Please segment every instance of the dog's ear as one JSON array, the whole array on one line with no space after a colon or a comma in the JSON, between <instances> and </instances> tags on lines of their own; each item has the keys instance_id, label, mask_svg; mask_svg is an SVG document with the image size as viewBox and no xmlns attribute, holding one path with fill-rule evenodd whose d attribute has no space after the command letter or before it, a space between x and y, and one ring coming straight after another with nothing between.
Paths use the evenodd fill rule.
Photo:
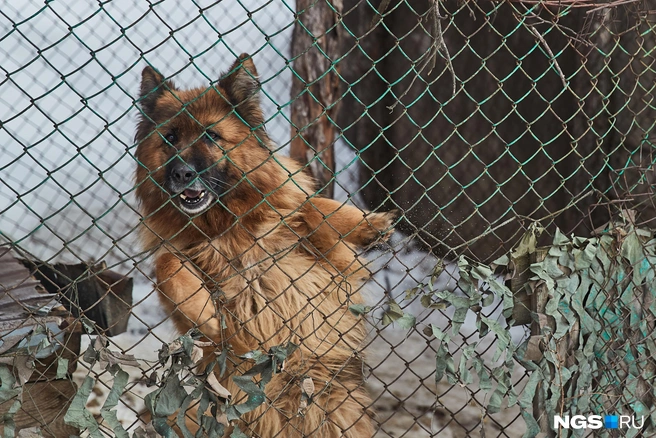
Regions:
<instances>
[{"instance_id":1,"label":"dog's ear","mask_svg":"<svg viewBox=\"0 0 656 438\"><path fill-rule=\"evenodd\" d=\"M219 80L219 86L225 91L227 99L239 116L253 128L260 127L264 121L263 113L261 109L259 93L260 89L260 84L257 71L250 55L243 53L231 67L228 73Z\"/></svg>"},{"instance_id":2,"label":"dog's ear","mask_svg":"<svg viewBox=\"0 0 656 438\"><path fill-rule=\"evenodd\" d=\"M142 77L140 89L140 95L139 102L145 114L149 116L153 113L157 100L168 90L175 90L174 84L170 81L166 81L163 75L150 66L146 66L142 72Z\"/></svg>"}]
</instances>

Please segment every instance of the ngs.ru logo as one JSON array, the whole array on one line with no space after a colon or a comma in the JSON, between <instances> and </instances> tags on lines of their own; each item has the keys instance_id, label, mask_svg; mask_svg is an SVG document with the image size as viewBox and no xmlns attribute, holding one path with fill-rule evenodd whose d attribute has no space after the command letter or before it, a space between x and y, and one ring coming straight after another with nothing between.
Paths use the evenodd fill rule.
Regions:
<instances>
[{"instance_id":1,"label":"ngs.ru logo","mask_svg":"<svg viewBox=\"0 0 656 438\"><path fill-rule=\"evenodd\" d=\"M556 430L560 428L569 429L601 429L602 427L608 429L614 429L633 428L642 429L644 422L644 417L640 417L640 423L636 422L635 416L621 415L593 415L585 416L581 415L567 416L563 417L556 415L553 420L553 428Z\"/></svg>"}]
</instances>

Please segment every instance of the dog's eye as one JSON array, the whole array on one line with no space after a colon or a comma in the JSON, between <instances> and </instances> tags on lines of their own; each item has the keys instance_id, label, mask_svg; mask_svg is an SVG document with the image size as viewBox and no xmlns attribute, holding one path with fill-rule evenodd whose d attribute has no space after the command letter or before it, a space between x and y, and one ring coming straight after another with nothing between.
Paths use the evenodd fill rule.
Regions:
<instances>
[{"instance_id":1,"label":"dog's eye","mask_svg":"<svg viewBox=\"0 0 656 438\"><path fill-rule=\"evenodd\" d=\"M172 145L176 143L177 141L177 137L175 133L171 132L169 132L164 137L167 142Z\"/></svg>"},{"instance_id":2,"label":"dog's eye","mask_svg":"<svg viewBox=\"0 0 656 438\"><path fill-rule=\"evenodd\" d=\"M211 131L209 130L205 132L205 137L207 141L216 143L217 142L221 139L221 138L219 134L213 131Z\"/></svg>"}]
</instances>

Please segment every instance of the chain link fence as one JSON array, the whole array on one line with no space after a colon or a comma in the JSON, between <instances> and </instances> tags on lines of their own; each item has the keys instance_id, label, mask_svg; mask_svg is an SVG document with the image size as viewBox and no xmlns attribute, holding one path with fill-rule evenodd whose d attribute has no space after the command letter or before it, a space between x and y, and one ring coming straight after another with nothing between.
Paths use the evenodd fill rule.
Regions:
<instances>
[{"instance_id":1,"label":"chain link fence","mask_svg":"<svg viewBox=\"0 0 656 438\"><path fill-rule=\"evenodd\" d=\"M280 436L426 437L653 436L656 423L654 381L655 277L653 174L655 6L652 1L308 1L119 1L96 3L73 0L0 4L0 429L3 436Z\"/></svg>"}]
</instances>

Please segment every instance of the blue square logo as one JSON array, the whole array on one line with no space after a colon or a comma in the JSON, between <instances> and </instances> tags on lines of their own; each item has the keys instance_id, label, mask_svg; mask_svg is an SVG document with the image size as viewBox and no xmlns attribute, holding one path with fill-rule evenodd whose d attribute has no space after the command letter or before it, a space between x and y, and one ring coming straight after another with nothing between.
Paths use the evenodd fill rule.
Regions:
<instances>
[{"instance_id":1,"label":"blue square logo","mask_svg":"<svg viewBox=\"0 0 656 438\"><path fill-rule=\"evenodd\" d=\"M607 415L605 416L604 417L604 424L605 428L610 429L617 429L619 426L619 416L615 415Z\"/></svg>"}]
</instances>

